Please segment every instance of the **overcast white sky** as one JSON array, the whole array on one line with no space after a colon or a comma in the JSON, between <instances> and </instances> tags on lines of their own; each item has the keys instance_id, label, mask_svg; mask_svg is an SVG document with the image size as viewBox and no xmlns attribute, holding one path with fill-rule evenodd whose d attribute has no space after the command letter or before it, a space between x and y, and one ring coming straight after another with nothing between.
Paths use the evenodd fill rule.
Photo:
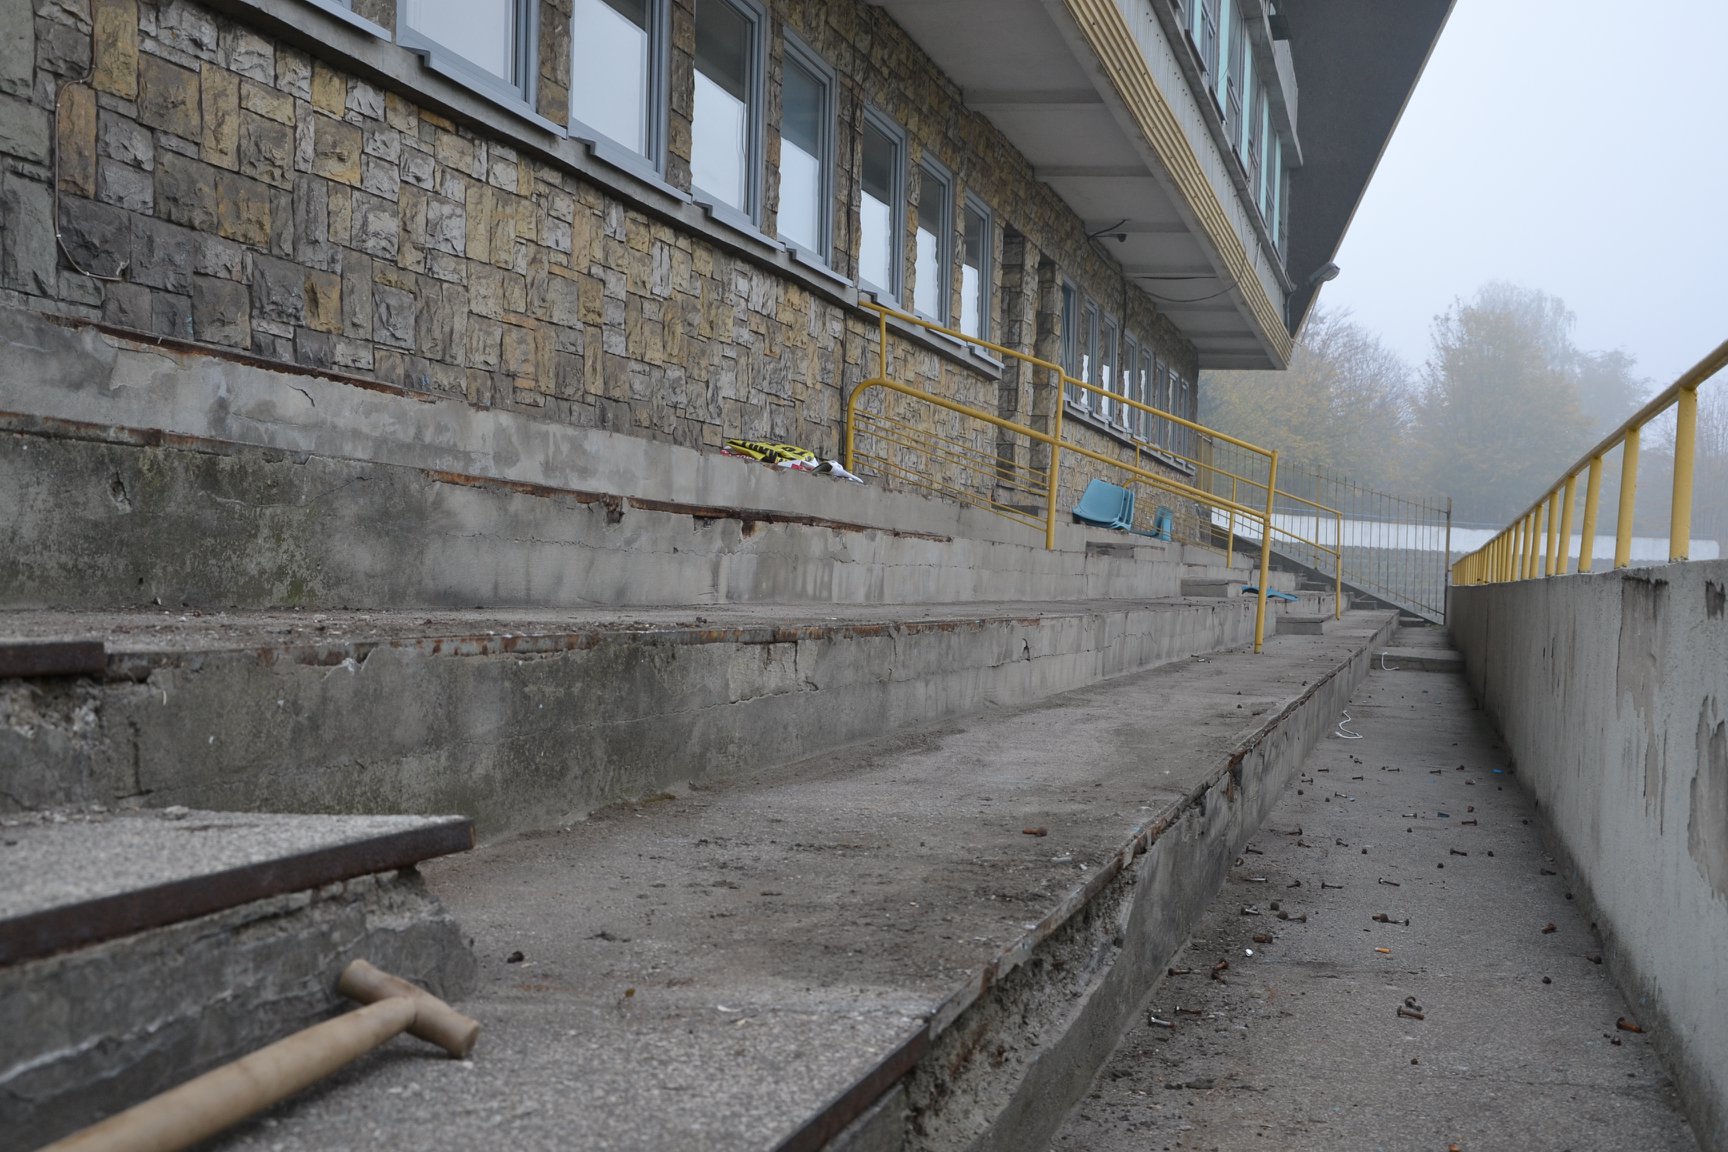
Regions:
<instances>
[{"instance_id":1,"label":"overcast white sky","mask_svg":"<svg viewBox=\"0 0 1728 1152\"><path fill-rule=\"evenodd\" d=\"M1620 347L1637 357L1639 372L1665 385L1728 336L1728 65L1728 0L1459 0L1338 254L1343 273L1320 294L1323 305L1347 309L1416 367L1427 357L1431 318L1490 279L1504 279L1559 295L1576 313L1575 341L1586 350Z\"/></svg>"}]
</instances>

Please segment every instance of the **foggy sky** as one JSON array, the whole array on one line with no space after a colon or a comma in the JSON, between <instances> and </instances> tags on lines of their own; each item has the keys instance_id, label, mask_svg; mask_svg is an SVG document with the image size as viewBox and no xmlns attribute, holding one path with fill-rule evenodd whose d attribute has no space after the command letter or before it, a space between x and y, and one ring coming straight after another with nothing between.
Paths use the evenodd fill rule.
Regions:
<instances>
[{"instance_id":1,"label":"foggy sky","mask_svg":"<svg viewBox=\"0 0 1728 1152\"><path fill-rule=\"evenodd\" d=\"M1416 367L1426 358L1432 317L1489 279L1504 279L1559 295L1577 314L1574 341L1588 351L1620 347L1637 357L1639 373L1664 386L1728 336L1728 70L1721 58L1728 41L1728 0L1459 0L1336 257L1344 272L1320 294L1324 306L1346 309Z\"/></svg>"}]
</instances>

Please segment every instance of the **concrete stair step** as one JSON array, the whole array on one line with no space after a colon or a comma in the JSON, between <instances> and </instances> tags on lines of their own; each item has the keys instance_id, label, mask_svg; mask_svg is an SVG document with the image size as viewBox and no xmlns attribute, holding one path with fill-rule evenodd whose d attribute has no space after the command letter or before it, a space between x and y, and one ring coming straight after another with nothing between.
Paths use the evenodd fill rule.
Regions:
<instances>
[{"instance_id":1,"label":"concrete stair step","mask_svg":"<svg viewBox=\"0 0 1728 1152\"><path fill-rule=\"evenodd\" d=\"M1237 648L1110 679L1026 708L1002 707L924 727L881 725L877 739L781 766L748 769L644 803L613 808L563 832L501 840L427 870L428 883L477 939L481 990L462 1006L487 1028L470 1067L385 1050L327 1089L288 1104L228 1147L365 1148L380 1130L398 1147L793 1149L960 1148L1041 1149L1111 1047L1311 747L1332 728L1375 650L1391 635L1391 613L1355 615L1326 637L1274 637L1260 657Z\"/></svg>"},{"instance_id":2,"label":"concrete stair step","mask_svg":"<svg viewBox=\"0 0 1728 1152\"><path fill-rule=\"evenodd\" d=\"M349 960L362 957L451 999L468 994L475 983L475 960L459 929L412 869L423 861L472 847L474 826L465 818L284 816L172 810L157 812L45 812L0 820L0 866L9 881L0 891L0 1095L9 1139L26 1148L48 1142L329 1015L340 1008L334 980Z\"/></svg>"},{"instance_id":3,"label":"concrete stair step","mask_svg":"<svg viewBox=\"0 0 1728 1152\"><path fill-rule=\"evenodd\" d=\"M926 723L996 704L1024 704L1169 660L1250 642L1254 603L1240 597L1203 603L1185 599L814 608L794 605L530 613L21 613L0 617L0 636L17 668L68 672L16 680L0 696L0 810L92 804L171 805L240 811L463 812L485 836L559 826L600 808L729 771L781 763L879 734L884 727Z\"/></svg>"}]
</instances>

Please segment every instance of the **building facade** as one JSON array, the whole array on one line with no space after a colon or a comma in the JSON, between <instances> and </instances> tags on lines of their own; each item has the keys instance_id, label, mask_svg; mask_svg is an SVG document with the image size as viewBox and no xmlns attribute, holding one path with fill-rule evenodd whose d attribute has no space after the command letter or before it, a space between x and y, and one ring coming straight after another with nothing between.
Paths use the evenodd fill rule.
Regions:
<instances>
[{"instance_id":1,"label":"building facade","mask_svg":"<svg viewBox=\"0 0 1728 1152\"><path fill-rule=\"evenodd\" d=\"M0 50L0 304L212 355L238 356L704 449L734 437L781 439L837 455L847 392L875 370L876 318L858 306L869 299L1064 365L1073 376L1191 418L1200 367L1282 367L1311 286L1286 254L1334 251L1342 226L1305 226L1305 138L1296 132L1303 25L1264 0L1024 0L929 5L906 0L120 0L4 0L6 35ZM1191 471L1192 435L1094 394L1057 395L1044 379L942 336L896 324L893 372L936 392L1041 427L1064 402L1068 425L1095 450ZM1333 94L1344 176L1329 171L1325 207L1353 206L1448 5L1431 1L1378 19L1382 57L1392 41L1410 58L1371 85ZM1328 27L1315 32L1317 67L1339 65ZM1348 18L1361 2L1299 5ZM1087 473L1074 468L1063 486L1069 501ZM1362 129L1360 105L1385 121Z\"/></svg>"}]
</instances>

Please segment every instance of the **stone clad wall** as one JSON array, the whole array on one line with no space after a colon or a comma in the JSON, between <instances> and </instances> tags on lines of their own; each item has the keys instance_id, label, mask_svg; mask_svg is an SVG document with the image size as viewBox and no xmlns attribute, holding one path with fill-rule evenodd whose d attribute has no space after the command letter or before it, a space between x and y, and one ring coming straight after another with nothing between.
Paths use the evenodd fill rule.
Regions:
<instances>
[{"instance_id":1,"label":"stone clad wall","mask_svg":"<svg viewBox=\"0 0 1728 1152\"><path fill-rule=\"evenodd\" d=\"M588 156L585 147L499 117L468 121L447 114L453 83L427 70L400 84L333 38L316 55L268 33L245 1L215 10L181 0L0 0L0 290L6 303L512 409L579 426L615 428L691 446L716 446L727 436L772 437L839 452L844 391L875 370L875 325L842 280L784 273L778 246L712 224L692 229ZM843 277L856 266L856 167L861 110L870 103L905 126L909 143L906 275L910 288L918 161L927 151L954 173L956 204L970 190L995 212L993 334L1008 333L1028 352L1049 322L1021 277L1006 285L1006 250L1028 265L1051 264L1100 302L1121 300L1121 272L1086 238L1082 224L880 10L854 1L780 0L771 7L765 232L773 234L781 29L790 28L833 65L841 78L833 267ZM924 340L903 340L894 355L901 375L981 408L1047 420L1053 396L1028 378ZM687 191L694 0L673 0L667 184ZM553 122L566 122L570 34L565 0L542 0L536 111ZM1197 364L1192 346L1135 290L1129 330L1192 378ZM66 257L56 251L52 167L55 102L59 102L59 219ZM355 10L387 28L395 17L391 0L363 0ZM982 424L957 430L984 451L996 450L997 432ZM367 51L412 61L407 50L361 37ZM1101 433L1096 443L1132 455Z\"/></svg>"}]
</instances>

